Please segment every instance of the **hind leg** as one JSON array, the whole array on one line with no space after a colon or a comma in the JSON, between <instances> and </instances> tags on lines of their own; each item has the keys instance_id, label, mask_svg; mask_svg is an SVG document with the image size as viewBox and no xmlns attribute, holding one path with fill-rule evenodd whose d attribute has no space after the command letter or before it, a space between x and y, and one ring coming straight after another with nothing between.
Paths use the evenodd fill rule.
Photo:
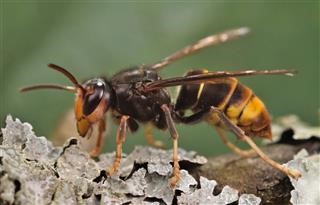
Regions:
<instances>
[{"instance_id":1,"label":"hind leg","mask_svg":"<svg viewBox=\"0 0 320 205\"><path fill-rule=\"evenodd\" d=\"M225 134L224 130L222 128L215 126L217 127L215 127L219 137L220 137L224 144L228 147L234 152L244 158L251 157L253 157L257 155L255 151L253 149L245 150L242 149L237 146L230 141Z\"/></svg>"},{"instance_id":2,"label":"hind leg","mask_svg":"<svg viewBox=\"0 0 320 205\"><path fill-rule=\"evenodd\" d=\"M255 143L252 139L245 134L243 130L236 125L232 123L226 115L221 111L218 108L212 107L210 109L211 112L217 113L217 115L223 124L240 139L244 141L258 154L261 159L276 169L297 180L300 176L301 178L301 173L298 171L293 169L287 168L288 167L282 165L268 157Z\"/></svg>"},{"instance_id":3,"label":"hind leg","mask_svg":"<svg viewBox=\"0 0 320 205\"><path fill-rule=\"evenodd\" d=\"M242 157L252 157L256 155L255 151L251 149L252 150L244 150L240 148L231 142L226 136L222 128L215 126L217 132L219 137L220 137L224 144L228 147L233 151L238 154ZM176 121L182 122L186 124L195 124L205 119L211 112L210 110L203 110L188 116L180 116L179 114L175 113L175 118L178 120Z\"/></svg>"},{"instance_id":4,"label":"hind leg","mask_svg":"<svg viewBox=\"0 0 320 205\"><path fill-rule=\"evenodd\" d=\"M260 158L271 166L278 170L295 179L301 178L301 174L298 170L290 169L276 162L267 156L255 143L252 139L245 134L243 130L236 125L231 122L231 121L222 111L215 107L211 106L209 110L203 110L190 116L186 117L179 116L179 115L175 113L175 118L179 121L185 123L192 123L200 121L206 117L210 113L216 113L220 121L232 132L240 139L246 142L252 149ZM224 143L234 151L237 153L242 153L246 150L242 150L235 145L230 142L225 136L223 132L222 131L222 135L219 134ZM248 150L244 155L251 154L252 151Z\"/></svg>"},{"instance_id":5,"label":"hind leg","mask_svg":"<svg viewBox=\"0 0 320 205\"><path fill-rule=\"evenodd\" d=\"M144 135L146 139L148 144L154 147L164 149L164 144L163 142L159 140L155 140L153 136L153 126L149 123L145 125L144 130Z\"/></svg>"}]
</instances>

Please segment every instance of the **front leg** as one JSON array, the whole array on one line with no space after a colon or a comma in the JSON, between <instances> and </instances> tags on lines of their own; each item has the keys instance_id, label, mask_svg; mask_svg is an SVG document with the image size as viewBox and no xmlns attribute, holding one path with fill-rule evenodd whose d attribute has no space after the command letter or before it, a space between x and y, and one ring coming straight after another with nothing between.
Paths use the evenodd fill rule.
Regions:
<instances>
[{"instance_id":1,"label":"front leg","mask_svg":"<svg viewBox=\"0 0 320 205\"><path fill-rule=\"evenodd\" d=\"M180 168L179 164L178 147L178 140L179 136L176 129L174 122L172 119L170 110L168 106L164 104L160 108L164 111L166 120L170 134L173 140L173 171L172 176L170 179L170 185L173 189L175 187L177 183L180 179Z\"/></svg>"},{"instance_id":2,"label":"front leg","mask_svg":"<svg viewBox=\"0 0 320 205\"><path fill-rule=\"evenodd\" d=\"M125 141L127 126L127 121L129 118L129 116L125 116L125 115L121 117L119 126L117 131L116 140L116 154L115 159L112 165L107 171L107 172L110 176L117 172L119 168L121 159L122 157L122 146Z\"/></svg>"},{"instance_id":3,"label":"front leg","mask_svg":"<svg viewBox=\"0 0 320 205\"><path fill-rule=\"evenodd\" d=\"M90 153L91 157L95 157L99 156L103 147L104 137L106 129L106 119L104 115L103 119L99 120L98 125L98 136L95 147L94 146L94 150L93 148Z\"/></svg>"}]
</instances>

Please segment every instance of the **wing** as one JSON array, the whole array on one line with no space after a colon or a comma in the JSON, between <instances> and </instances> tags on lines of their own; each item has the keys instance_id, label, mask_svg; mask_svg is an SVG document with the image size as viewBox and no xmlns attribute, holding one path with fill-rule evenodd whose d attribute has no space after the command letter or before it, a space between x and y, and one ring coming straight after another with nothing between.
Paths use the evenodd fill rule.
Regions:
<instances>
[{"instance_id":1,"label":"wing","mask_svg":"<svg viewBox=\"0 0 320 205\"><path fill-rule=\"evenodd\" d=\"M249 28L245 27L241 27L236 29L225 31L224 32L205 37L206 38L201 39L195 43L187 46L180 50L153 64L149 67L153 69L159 70L172 63L180 59L210 46L214 46L223 43L233 40L237 39L246 35L250 32Z\"/></svg>"},{"instance_id":2,"label":"wing","mask_svg":"<svg viewBox=\"0 0 320 205\"><path fill-rule=\"evenodd\" d=\"M295 70L291 70L279 69L277 70L254 70L232 71L224 71L210 72L203 74L199 74L181 77L177 77L160 80L152 82L145 84L143 89L146 91L150 91L158 89L165 87L169 87L182 85L189 84L198 84L212 81L213 80L218 78L235 77L245 76L260 75L287 75L291 76L295 74L296 72Z\"/></svg>"}]
</instances>

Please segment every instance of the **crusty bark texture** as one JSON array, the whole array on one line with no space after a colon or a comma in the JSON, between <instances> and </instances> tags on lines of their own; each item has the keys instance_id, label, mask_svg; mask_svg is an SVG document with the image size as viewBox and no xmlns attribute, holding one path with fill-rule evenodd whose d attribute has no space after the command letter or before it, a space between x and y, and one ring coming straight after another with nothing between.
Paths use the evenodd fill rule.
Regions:
<instances>
[{"instance_id":1,"label":"crusty bark texture","mask_svg":"<svg viewBox=\"0 0 320 205\"><path fill-rule=\"evenodd\" d=\"M111 166L115 153L103 154L97 159L90 158L89 154L80 149L77 139L69 139L62 148L54 146L45 137L37 137L32 130L32 126L27 123L22 123L8 115L6 122L6 127L2 129L0 151L0 204L135 204L249 204L277 204L290 201L290 192L293 188L289 178L270 167L256 157L243 159L233 154L227 154L207 159L191 151L179 150L181 170L180 174L181 178L175 189L170 188L169 179L172 173L172 151L137 146L131 153L123 157L119 171L112 177L106 176L105 168ZM319 138L310 138L306 140L292 140L292 134L293 130L284 133L279 143L270 145L262 149L270 156L277 161L285 163L292 159L297 152L304 148L311 154L319 152L320 148Z\"/></svg>"}]
</instances>

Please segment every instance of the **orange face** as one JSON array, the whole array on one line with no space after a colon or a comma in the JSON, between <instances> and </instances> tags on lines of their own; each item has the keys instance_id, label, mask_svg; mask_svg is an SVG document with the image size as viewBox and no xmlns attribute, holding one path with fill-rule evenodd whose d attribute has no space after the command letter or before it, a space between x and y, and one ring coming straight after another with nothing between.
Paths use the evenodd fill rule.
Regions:
<instances>
[{"instance_id":1,"label":"orange face","mask_svg":"<svg viewBox=\"0 0 320 205\"><path fill-rule=\"evenodd\" d=\"M109 92L106 92L106 87L104 82L98 79L93 79L95 80L91 80L84 84L83 89L78 89L76 95L74 109L75 115L77 122L77 129L80 136L84 137L93 124L97 122L102 119L105 113L108 109Z\"/></svg>"},{"instance_id":2,"label":"orange face","mask_svg":"<svg viewBox=\"0 0 320 205\"><path fill-rule=\"evenodd\" d=\"M54 64L48 64L48 67L57 71L64 75L72 82L74 86L68 86L52 84L42 84L25 87L21 89L22 92L39 89L55 89L64 90L72 92L76 94L74 109L75 115L77 122L77 126L78 132L80 136L85 136L93 124L103 119L103 115L108 109L109 103L111 99L112 88L105 79L100 78L96 78L89 80L82 85L76 79L69 71L64 68Z\"/></svg>"}]
</instances>

